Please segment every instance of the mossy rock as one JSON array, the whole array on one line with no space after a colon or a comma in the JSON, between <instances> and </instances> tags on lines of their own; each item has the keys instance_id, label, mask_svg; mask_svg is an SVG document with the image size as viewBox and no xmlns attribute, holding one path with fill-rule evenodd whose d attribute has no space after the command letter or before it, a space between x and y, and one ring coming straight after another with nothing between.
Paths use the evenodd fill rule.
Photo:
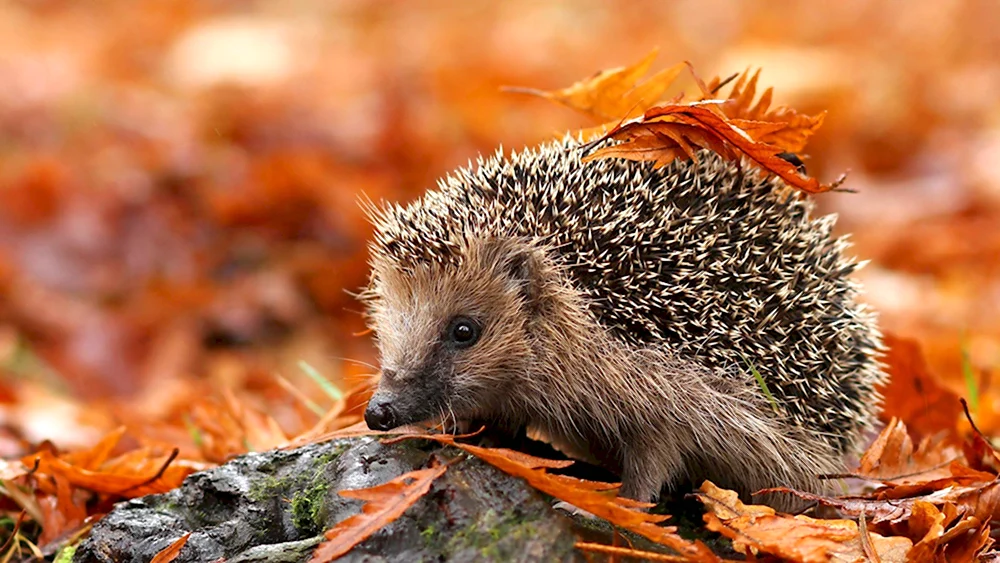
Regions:
<instances>
[{"instance_id":1,"label":"mossy rock","mask_svg":"<svg viewBox=\"0 0 1000 563\"><path fill-rule=\"evenodd\" d=\"M311 445L293 450L246 454L210 471L192 474L179 489L122 503L95 525L89 537L79 545L72 560L80 563L145 562L189 531L192 535L175 561L179 563L222 561L233 563L308 561L326 529L359 512L362 502L340 496L339 491L377 486L405 473L437 463L449 463L446 473L436 480L428 493L396 520L368 538L339 560L375 562L388 561L586 561L585 555L573 548L578 540L611 543L617 531L606 522L569 516L553 507L553 499L459 449L424 440L406 440L387 445L373 437L358 437ZM726 549L704 535L698 503L689 501L664 506L673 516L669 523L679 527L681 535L704 539L725 554ZM637 548L669 552L642 538L625 533ZM577 464L581 477L602 479L604 475L587 473L589 465Z\"/></svg>"},{"instance_id":2,"label":"mossy rock","mask_svg":"<svg viewBox=\"0 0 1000 563\"><path fill-rule=\"evenodd\" d=\"M371 436L311 445L295 450L247 454L213 470L192 475L176 491L123 502L95 526L91 534L78 548L73 561L88 563L104 562L146 562L186 532L193 533L175 562L226 561L230 562L307 561L325 530L359 511L362 502L341 497L337 491L375 486L410 471L429 466L433 458L450 465L426 495L400 517L354 548L341 561L584 561L573 546L577 538L570 519L551 508L551 501L524 483L459 450L425 441L405 441L387 446Z\"/></svg>"}]
</instances>

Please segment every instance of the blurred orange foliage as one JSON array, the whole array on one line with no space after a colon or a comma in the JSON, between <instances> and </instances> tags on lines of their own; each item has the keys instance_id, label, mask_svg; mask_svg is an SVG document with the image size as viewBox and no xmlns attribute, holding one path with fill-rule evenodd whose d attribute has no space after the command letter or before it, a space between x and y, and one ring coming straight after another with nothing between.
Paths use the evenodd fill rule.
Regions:
<instances>
[{"instance_id":1,"label":"blurred orange foliage","mask_svg":"<svg viewBox=\"0 0 1000 563\"><path fill-rule=\"evenodd\" d=\"M24 460L38 475L1 478L36 479L42 488L31 518L45 522L45 541L58 541L113 498L173 484L186 470L255 448L314 438L358 422L376 359L352 292L365 284L368 229L357 197L408 201L453 167L495 147L529 144L590 123L558 107L501 91L503 85L553 90L602 69L637 60L658 45L661 60L689 60L709 77L762 68L760 81L776 87L759 95L748 74L726 115L740 120L769 115L771 104L797 107L801 117L827 115L810 143L809 174L824 179L850 169L849 193L816 197L819 211L840 213L839 232L851 232L855 254L872 261L860 277L890 339L887 414L905 420L919 441L939 430L966 435L954 398L978 393L973 418L989 436L1000 432L1000 395L991 379L1000 360L1000 191L1000 11L982 0L891 2L745 2L738 0L609 3L518 0L506 2L266 2L13 0L0 6L0 315L0 456ZM590 106L592 114L639 115L647 98L679 95L670 66L614 107ZM303 359L348 394L336 400L297 367ZM0 510L15 513L22 504L3 498ZM627 77L654 68L644 60Z\"/></svg>"}]
</instances>

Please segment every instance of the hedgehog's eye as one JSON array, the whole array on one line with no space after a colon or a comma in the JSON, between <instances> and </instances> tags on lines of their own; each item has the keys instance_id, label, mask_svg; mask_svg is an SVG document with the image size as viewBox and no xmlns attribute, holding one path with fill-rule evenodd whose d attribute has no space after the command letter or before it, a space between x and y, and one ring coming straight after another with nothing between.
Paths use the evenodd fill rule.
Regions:
<instances>
[{"instance_id":1,"label":"hedgehog's eye","mask_svg":"<svg viewBox=\"0 0 1000 563\"><path fill-rule=\"evenodd\" d=\"M479 325L469 317L459 316L452 320L447 331L447 339L456 347L463 348L471 346L477 342L480 336L481 331Z\"/></svg>"}]
</instances>

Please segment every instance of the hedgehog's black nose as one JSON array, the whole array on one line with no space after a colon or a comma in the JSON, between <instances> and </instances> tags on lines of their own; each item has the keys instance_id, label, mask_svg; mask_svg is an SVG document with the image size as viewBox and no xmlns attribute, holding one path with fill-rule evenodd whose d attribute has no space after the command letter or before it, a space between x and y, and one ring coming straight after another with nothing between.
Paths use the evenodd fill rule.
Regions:
<instances>
[{"instance_id":1,"label":"hedgehog's black nose","mask_svg":"<svg viewBox=\"0 0 1000 563\"><path fill-rule=\"evenodd\" d=\"M365 422L371 430L385 431L397 427L396 416L394 410L389 402L384 400L373 397L369 403L364 415Z\"/></svg>"}]
</instances>

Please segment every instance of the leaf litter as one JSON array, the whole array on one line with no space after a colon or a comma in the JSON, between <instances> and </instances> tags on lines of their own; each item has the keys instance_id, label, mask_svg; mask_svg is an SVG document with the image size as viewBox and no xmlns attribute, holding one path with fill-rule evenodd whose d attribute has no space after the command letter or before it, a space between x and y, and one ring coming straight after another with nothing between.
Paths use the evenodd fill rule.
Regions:
<instances>
[{"instance_id":1,"label":"leaf litter","mask_svg":"<svg viewBox=\"0 0 1000 563\"><path fill-rule=\"evenodd\" d=\"M997 559L990 534L997 512L1000 455L969 417L963 420L956 394L922 358L921 346L905 338L889 337L887 361L893 379L887 391L887 425L854 472L836 477L865 483L862 494L829 497L782 489L837 511L842 518L824 519L778 514L765 507L742 503L731 493L706 482L695 495L707 506L706 525L733 540L734 546L758 558L777 557L789 560L971 561ZM65 545L118 500L178 487L185 476L245 452L305 443L345 431L366 433L357 425L369 388L358 384L319 414L294 387L243 370L235 375L224 366L208 387L189 382L194 392L150 417L139 416L129 405L94 404L89 413L106 432L102 437L80 438L94 445L58 449L52 444L3 435L4 442L28 448L0 464L3 510L17 518L5 539L8 549L20 541L23 522L30 520L43 531L34 538L40 546ZM774 93L769 87L757 96L760 71L703 82L686 63L671 66L644 80L655 60L655 51L634 65L600 73L563 90L529 92L573 108L603 123L592 131L600 136L588 158L629 158L663 165L675 159L695 159L699 150L708 149L782 178L790 187L812 193L838 188L840 180L824 185L781 156L800 153L825 120L824 112L809 115L772 105ZM31 365L34 372L59 371L82 380L79 360L64 352L85 327L105 335L143 335L126 341L127 347L148 346L163 364L150 363L142 369L154 375L178 369L169 358L190 358L192 345L183 327L164 336L151 329L174 309L195 310L218 298L219 289L206 283L169 286L151 284L133 295L127 304L141 315L106 315L83 301L50 290L20 272L0 249L0 290L32 298L0 309L19 328L16 337L45 335L36 348L45 361ZM513 451L462 444L440 434L424 436L466 451L556 497L677 550L679 560L714 560L699 544L682 539L639 504L614 496L614 484L583 481L547 472L565 462L533 458ZM314 155L266 154L254 162L255 174L290 189L253 187L235 195L218 192L202 203L214 222L232 225L263 221L276 202L294 216L320 196L304 187L325 174L323 159ZM74 204L67 183L72 171L54 158L30 159L10 186L4 214L21 227L42 224ZM344 493L366 501L371 518L343 522L327 534L326 555L397 517L423 495L446 468L439 465L370 489ZM320 301L341 290L336 282L319 282L334 269L303 251L288 267L311 285ZM687 70L695 85L696 96L661 99ZM995 433L998 409L985 402L975 413ZM965 378L988 398L989 381L966 365ZM634 550L580 544L580 548L614 556L636 556ZM228 134L252 136L261 132L237 120ZM273 309L277 317L295 318L296 304L285 302ZM161 553L164 562L177 556L187 535ZM13 403L21 398L3 382L0 402ZM273 410L260 396L276 397L293 407ZM242 286L241 297L260 306L261 294ZM945 228L944 235L967 239L975 232ZM252 110L267 113L275 110L262 101ZM220 381L241 382L231 390ZM4 369L24 369L19 351L17 366ZM5 347L11 340L5 332L0 338ZM127 415L109 417L101 409Z\"/></svg>"}]
</instances>

